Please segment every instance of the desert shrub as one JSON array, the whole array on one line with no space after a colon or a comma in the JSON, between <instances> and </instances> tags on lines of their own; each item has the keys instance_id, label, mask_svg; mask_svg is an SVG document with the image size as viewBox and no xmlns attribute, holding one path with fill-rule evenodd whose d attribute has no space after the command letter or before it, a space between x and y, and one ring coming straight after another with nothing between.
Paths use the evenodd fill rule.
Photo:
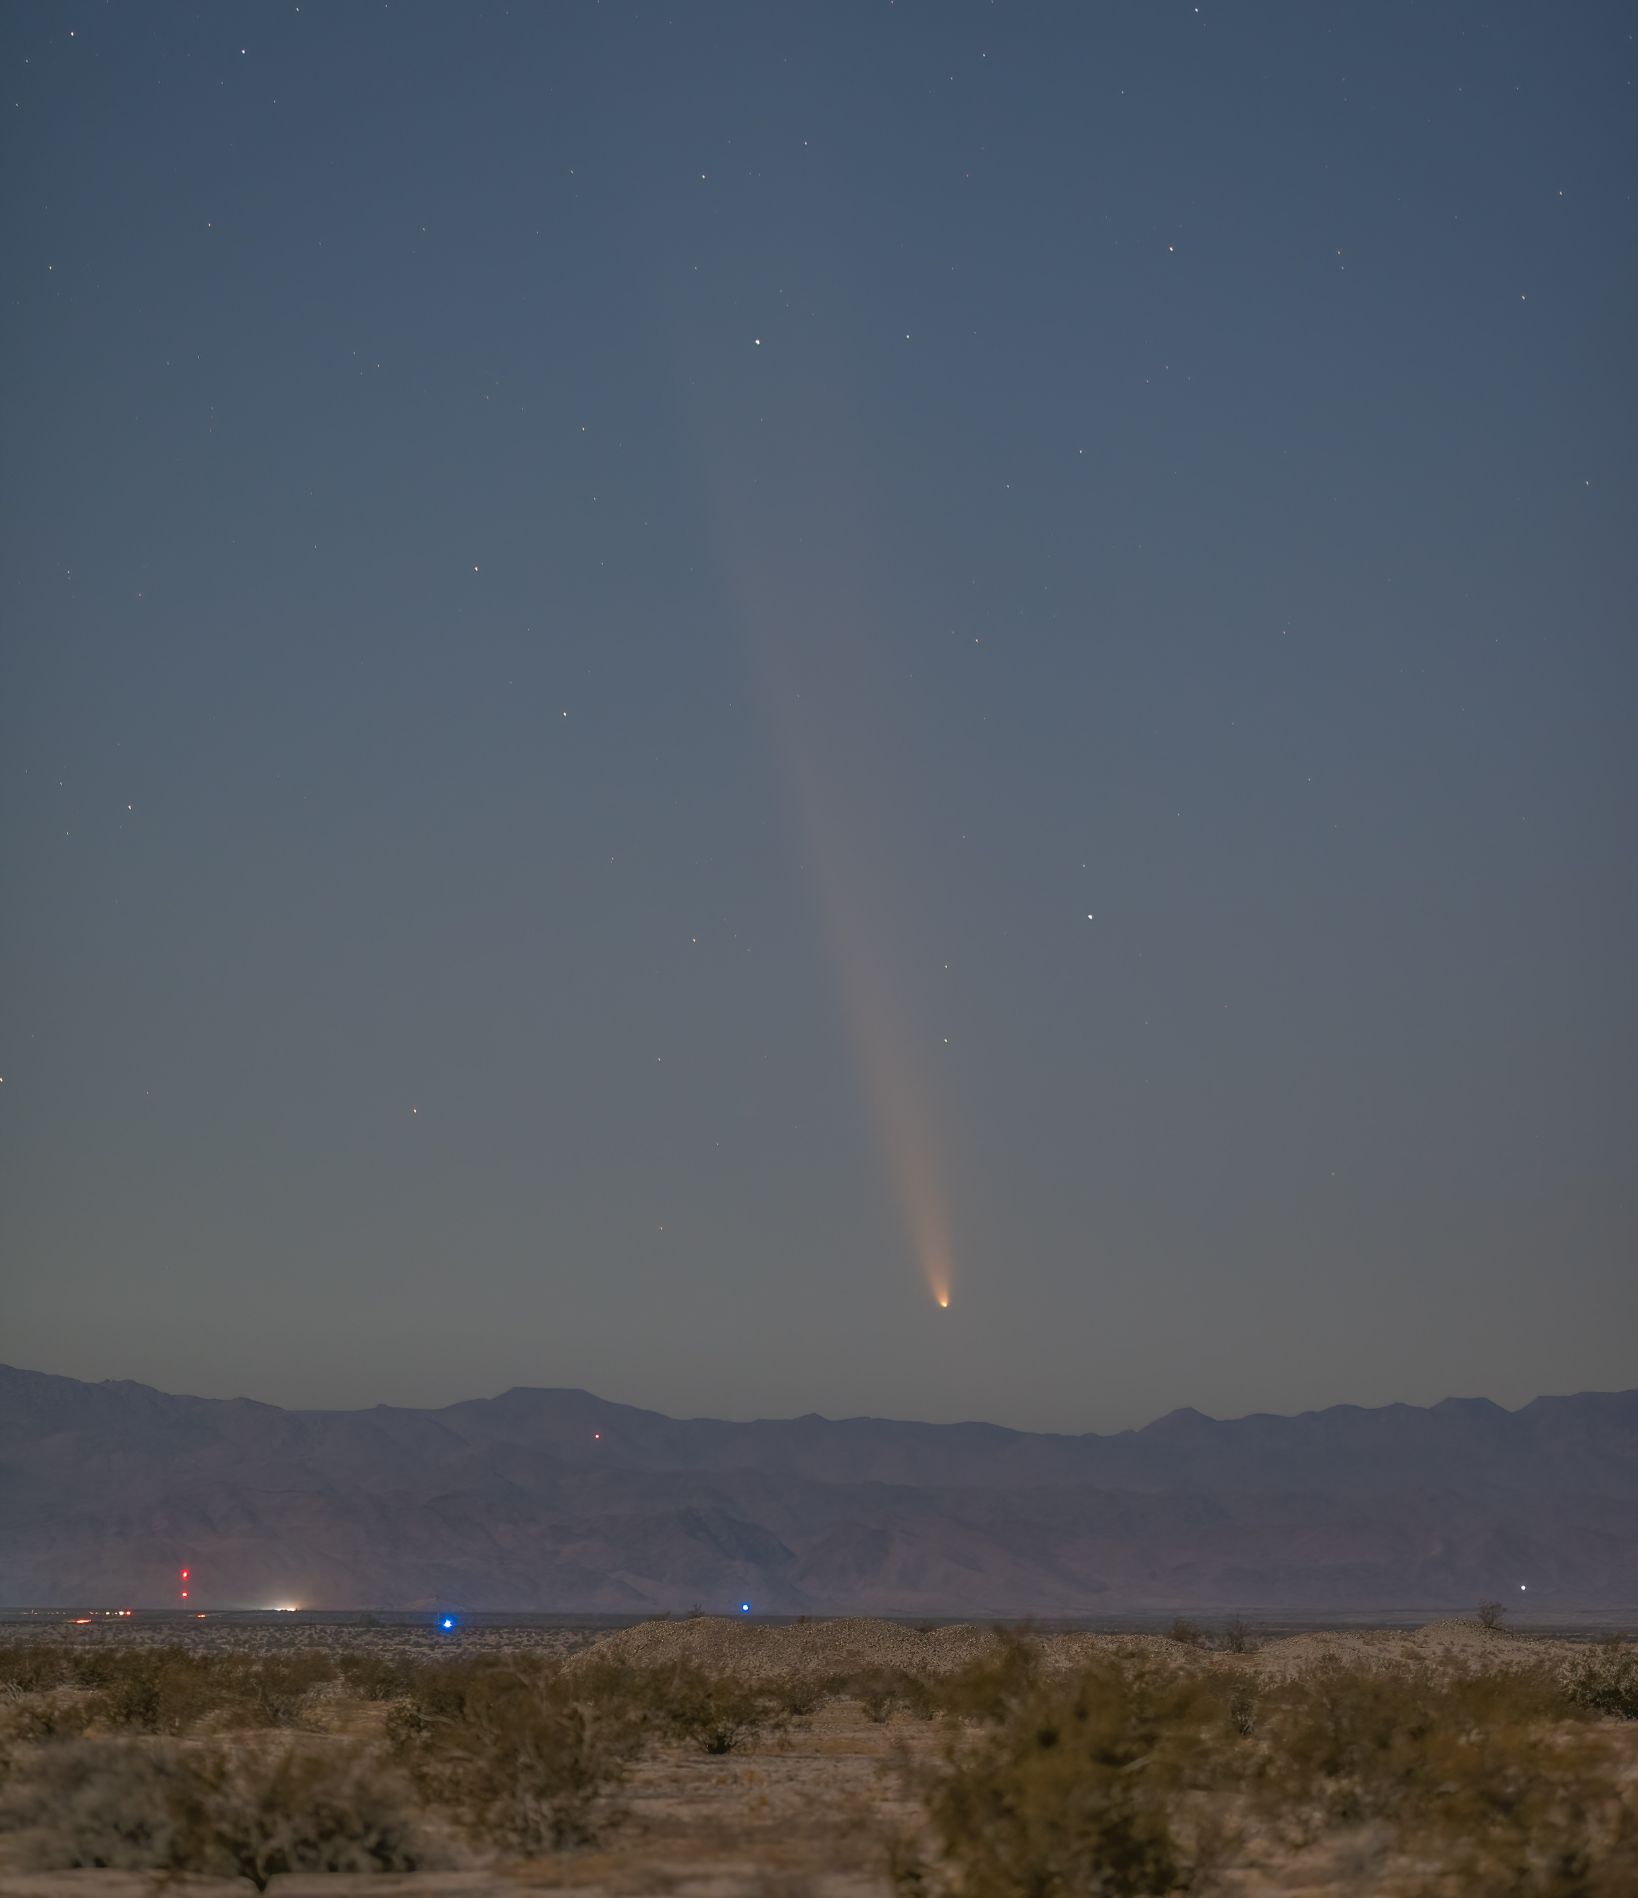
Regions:
<instances>
[{"instance_id":1,"label":"desert shrub","mask_svg":"<svg viewBox=\"0 0 1638 1898\"><path fill-rule=\"evenodd\" d=\"M1566 1708L1561 1687L1543 1672L1529 1669L1483 1669L1440 1676L1423 1669L1374 1670L1333 1665L1268 1690L1258 1730L1268 1743L1266 1763L1275 1797L1289 1813L1306 1806L1308 1819L1331 1824L1427 1814L1451 1784L1481 1786L1488 1776L1497 1790L1497 1810L1504 1806L1514 1764L1527 1769L1538 1748L1564 1731Z\"/></svg>"},{"instance_id":2,"label":"desert shrub","mask_svg":"<svg viewBox=\"0 0 1638 1898\"><path fill-rule=\"evenodd\" d=\"M250 1723L266 1726L288 1726L298 1723L310 1694L335 1679L338 1671L332 1657L320 1650L311 1649L264 1658L242 1679L242 1693L227 1698L229 1706L238 1705Z\"/></svg>"},{"instance_id":3,"label":"desert shrub","mask_svg":"<svg viewBox=\"0 0 1638 1898\"><path fill-rule=\"evenodd\" d=\"M768 1684L768 1691L778 1711L792 1718L804 1718L814 1713L824 1702L843 1690L845 1683L836 1677L793 1673L779 1678Z\"/></svg>"},{"instance_id":4,"label":"desert shrub","mask_svg":"<svg viewBox=\"0 0 1638 1898\"><path fill-rule=\"evenodd\" d=\"M1493 1632L1499 1630L1507 1610L1502 1602L1494 1600L1482 1602L1476 1612L1476 1620L1482 1629Z\"/></svg>"},{"instance_id":5,"label":"desert shrub","mask_svg":"<svg viewBox=\"0 0 1638 1898\"><path fill-rule=\"evenodd\" d=\"M309 1747L290 1746L270 1760L238 1750L214 1749L189 1759L172 1804L176 1816L171 1865L178 1870L240 1874L261 1891L275 1873L415 1870L420 1858L409 1813L406 1787L370 1755Z\"/></svg>"},{"instance_id":6,"label":"desert shrub","mask_svg":"<svg viewBox=\"0 0 1638 1898\"><path fill-rule=\"evenodd\" d=\"M1167 1638L1180 1645L1188 1648L1197 1649L1203 1647L1205 1638L1204 1632L1198 1624L1184 1616L1178 1616L1172 1622L1167 1632Z\"/></svg>"},{"instance_id":7,"label":"desert shrub","mask_svg":"<svg viewBox=\"0 0 1638 1898\"><path fill-rule=\"evenodd\" d=\"M1638 1814L1599 1735L1586 1729L1474 1724L1460 1717L1439 1719L1426 1737L1427 1768L1397 1816L1398 1847L1425 1870L1419 1888L1430 1898L1465 1898L1477 1892L1488 1898L1622 1898L1638 1889Z\"/></svg>"},{"instance_id":8,"label":"desert shrub","mask_svg":"<svg viewBox=\"0 0 1638 1898\"><path fill-rule=\"evenodd\" d=\"M362 1652L344 1652L338 1659L338 1676L350 1692L367 1701L387 1702L409 1696L413 1677L412 1670L401 1662L368 1651Z\"/></svg>"},{"instance_id":9,"label":"desert shrub","mask_svg":"<svg viewBox=\"0 0 1638 1898\"><path fill-rule=\"evenodd\" d=\"M726 1674L713 1674L686 1663L673 1668L649 1672L643 1689L645 1698L669 1733L711 1755L723 1755L740 1749L772 1720L775 1710L772 1697L761 1688Z\"/></svg>"},{"instance_id":10,"label":"desert shrub","mask_svg":"<svg viewBox=\"0 0 1638 1898\"><path fill-rule=\"evenodd\" d=\"M1563 1691L1572 1705L1595 1714L1630 1720L1638 1719L1638 1651L1617 1636L1587 1649L1570 1663L1561 1677Z\"/></svg>"},{"instance_id":11,"label":"desert shrub","mask_svg":"<svg viewBox=\"0 0 1638 1898\"><path fill-rule=\"evenodd\" d=\"M647 1726L642 1710L609 1681L588 1683L565 1674L487 1665L445 1685L459 1690L441 1698L426 1693L389 1721L389 1735L425 1795L452 1805L468 1832L486 1843L529 1855L586 1843L595 1837L606 1814L606 1796L618 1783Z\"/></svg>"},{"instance_id":12,"label":"desert shrub","mask_svg":"<svg viewBox=\"0 0 1638 1898\"><path fill-rule=\"evenodd\" d=\"M1013 1708L1035 1690L1043 1673L1039 1644L1024 1634L999 1630L989 1654L925 1684L935 1709L960 1720L999 1721L1006 1718Z\"/></svg>"},{"instance_id":13,"label":"desert shrub","mask_svg":"<svg viewBox=\"0 0 1638 1898\"><path fill-rule=\"evenodd\" d=\"M1057 1894L1119 1895L1164 1893L1183 1888L1201 1867L1208 1843L1185 1795L1215 1771L1208 1737L1216 1718L1203 1684L1170 1668L1108 1660L1070 1681L1039 1681L1015 1698L991 1728L977 1736L956 1731L922 1788L926 1819L940 1856L932 1862L907 1857L901 1841L892 1871L901 1889L959 1893L961 1898L1056 1898Z\"/></svg>"},{"instance_id":14,"label":"desert shrub","mask_svg":"<svg viewBox=\"0 0 1638 1898\"><path fill-rule=\"evenodd\" d=\"M138 1733L175 1736L185 1732L204 1716L222 1707L228 1698L238 1699L241 1687L233 1672L176 1648L155 1648L77 1657L83 1664L77 1671L83 1684L99 1690L94 1708L100 1723Z\"/></svg>"},{"instance_id":15,"label":"desert shrub","mask_svg":"<svg viewBox=\"0 0 1638 1898\"><path fill-rule=\"evenodd\" d=\"M0 1645L0 1690L6 1697L43 1692L73 1680L69 1650L59 1645L40 1643L9 1643Z\"/></svg>"},{"instance_id":16,"label":"desert shrub","mask_svg":"<svg viewBox=\"0 0 1638 1898\"><path fill-rule=\"evenodd\" d=\"M99 1739L42 1746L17 1761L0 1800L0 1833L18 1835L22 1856L40 1868L88 1867L145 1869L170 1865L175 1824L172 1795L178 1762L168 1753L128 1740Z\"/></svg>"},{"instance_id":17,"label":"desert shrub","mask_svg":"<svg viewBox=\"0 0 1638 1898\"><path fill-rule=\"evenodd\" d=\"M0 1745L8 1754L18 1746L34 1746L82 1736L92 1722L96 1708L91 1698L68 1689L58 1689L12 1698L0 1704Z\"/></svg>"},{"instance_id":18,"label":"desert shrub","mask_svg":"<svg viewBox=\"0 0 1638 1898\"><path fill-rule=\"evenodd\" d=\"M308 1695L336 1676L334 1658L317 1649L259 1657L236 1654L201 1655L176 1647L92 1651L73 1657L73 1676L79 1685L97 1689L96 1711L100 1723L132 1732L172 1736L187 1733L206 1721L219 1726L289 1726L298 1723Z\"/></svg>"},{"instance_id":19,"label":"desert shrub","mask_svg":"<svg viewBox=\"0 0 1638 1898\"><path fill-rule=\"evenodd\" d=\"M1244 1654L1255 1652L1260 1644L1253 1628L1243 1617L1236 1615L1229 1618L1225 1625L1221 1642L1222 1647L1227 1653Z\"/></svg>"},{"instance_id":20,"label":"desert shrub","mask_svg":"<svg viewBox=\"0 0 1638 1898\"><path fill-rule=\"evenodd\" d=\"M910 1671L895 1667L878 1667L855 1674L846 1680L844 1690L858 1702L867 1719L875 1723L886 1723L895 1712L907 1712L919 1718L931 1718L941 1703L940 1697L926 1679Z\"/></svg>"},{"instance_id":21,"label":"desert shrub","mask_svg":"<svg viewBox=\"0 0 1638 1898\"><path fill-rule=\"evenodd\" d=\"M291 1748L274 1758L210 1746L179 1746L104 1739L44 1746L19 1768L0 1803L0 1830L21 1834L23 1852L37 1867L146 1869L246 1877L261 1891L275 1872L413 1870L418 1861L402 1787L366 1754Z\"/></svg>"}]
</instances>

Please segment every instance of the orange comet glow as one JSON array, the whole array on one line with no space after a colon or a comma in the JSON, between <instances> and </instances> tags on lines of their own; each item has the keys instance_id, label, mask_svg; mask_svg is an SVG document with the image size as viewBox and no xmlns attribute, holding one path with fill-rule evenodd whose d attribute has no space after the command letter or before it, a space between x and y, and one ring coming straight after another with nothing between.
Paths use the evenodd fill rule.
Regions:
<instances>
[{"instance_id":1,"label":"orange comet glow","mask_svg":"<svg viewBox=\"0 0 1638 1898\"><path fill-rule=\"evenodd\" d=\"M843 1017L855 1064L860 1074L906 1234L928 1288L941 1306L949 1305L952 1246L931 1089L885 945L894 939L888 867L871 862L863 846L871 827L862 813L850 824L842 820L843 787L821 778L799 741L790 742L792 776L828 935Z\"/></svg>"},{"instance_id":2,"label":"orange comet glow","mask_svg":"<svg viewBox=\"0 0 1638 1898\"><path fill-rule=\"evenodd\" d=\"M933 1061L948 1039L925 1014L927 984L914 974L925 952L916 950L915 862L902 804L907 734L899 680L883 666L879 600L894 593L894 562L875 553L876 529L858 504L855 463L845 449L838 459L804 457L802 472L774 490L753 474L747 482L739 454L725 455L707 473L723 565L738 598L742 644L775 755L787 775L801 854L827 940L843 1027L906 1238L931 1297L947 1309L952 1289L953 1247ZM846 400L824 404L819 436L838 447L847 437Z\"/></svg>"}]
</instances>

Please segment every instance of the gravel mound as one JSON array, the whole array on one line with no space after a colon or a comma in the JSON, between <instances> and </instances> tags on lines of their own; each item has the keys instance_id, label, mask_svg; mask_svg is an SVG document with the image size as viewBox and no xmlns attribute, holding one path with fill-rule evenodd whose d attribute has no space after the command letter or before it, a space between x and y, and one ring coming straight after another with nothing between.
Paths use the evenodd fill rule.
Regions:
<instances>
[{"instance_id":1,"label":"gravel mound","mask_svg":"<svg viewBox=\"0 0 1638 1898\"><path fill-rule=\"evenodd\" d=\"M698 1617L683 1621L653 1621L609 1634L579 1657L648 1668L688 1662L710 1672L747 1680L844 1675L879 1669L896 1669L920 1676L944 1675L995 1656L1003 1637L992 1627L956 1623L925 1631L873 1618L840 1618L770 1627L728 1618ZM1046 1667L1066 1671L1086 1665L1098 1654L1149 1652L1177 1663L1204 1658L1163 1637L1143 1634L1112 1635L1077 1633L1037 1637Z\"/></svg>"},{"instance_id":2,"label":"gravel mound","mask_svg":"<svg viewBox=\"0 0 1638 1898\"><path fill-rule=\"evenodd\" d=\"M602 1659L647 1669L689 1662L706 1671L752 1681L789 1677L827 1677L887 1668L925 1677L943 1675L994 1656L1003 1637L994 1627L958 1624L922 1631L899 1623L869 1618L839 1618L776 1626L716 1617L645 1622L607 1635L566 1664ZM1485 1630L1471 1620L1449 1620L1416 1629L1313 1632L1271 1640L1244 1656L1188 1647L1162 1635L1144 1633L1056 1633L1033 1637L1048 1671L1075 1672L1106 1656L1145 1657L1180 1667L1225 1667L1271 1679L1285 1679L1327 1666L1380 1668L1516 1666L1557 1658L1560 1644L1523 1640Z\"/></svg>"},{"instance_id":3,"label":"gravel mound","mask_svg":"<svg viewBox=\"0 0 1638 1898\"><path fill-rule=\"evenodd\" d=\"M991 1630L965 1626L944 1627L925 1633L889 1621L867 1618L842 1618L784 1626L761 1626L728 1618L698 1617L682 1621L651 1621L610 1634L585 1652L584 1658L649 1668L689 1662L711 1673L752 1680L792 1676L823 1676L892 1667L920 1674L943 1674L995 1652L998 1639Z\"/></svg>"}]
</instances>

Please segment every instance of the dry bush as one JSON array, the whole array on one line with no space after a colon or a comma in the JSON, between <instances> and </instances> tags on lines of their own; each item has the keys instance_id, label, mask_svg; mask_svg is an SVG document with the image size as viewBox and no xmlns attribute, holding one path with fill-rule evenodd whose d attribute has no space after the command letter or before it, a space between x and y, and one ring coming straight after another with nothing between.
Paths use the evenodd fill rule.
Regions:
<instances>
[{"instance_id":1,"label":"dry bush","mask_svg":"<svg viewBox=\"0 0 1638 1898\"><path fill-rule=\"evenodd\" d=\"M40 1868L104 1867L142 1869L170 1866L175 1825L172 1796L178 1768L174 1755L127 1740L102 1739L47 1745L17 1760L0 1799L0 1834L19 1835L22 1856Z\"/></svg>"},{"instance_id":2,"label":"dry bush","mask_svg":"<svg viewBox=\"0 0 1638 1898\"><path fill-rule=\"evenodd\" d=\"M79 1674L84 1685L98 1689L95 1707L98 1723L138 1733L175 1736L186 1732L203 1718L238 1697L237 1671L214 1666L202 1657L174 1648L153 1648L120 1653L86 1654Z\"/></svg>"},{"instance_id":3,"label":"dry bush","mask_svg":"<svg viewBox=\"0 0 1638 1898\"><path fill-rule=\"evenodd\" d=\"M867 1719L876 1724L886 1723L895 1712L906 1712L918 1718L930 1719L938 1709L941 1700L925 1677L898 1667L879 1667L848 1677L842 1690L858 1702Z\"/></svg>"},{"instance_id":4,"label":"dry bush","mask_svg":"<svg viewBox=\"0 0 1638 1898\"><path fill-rule=\"evenodd\" d=\"M741 1749L776 1717L774 1699L762 1688L728 1675L712 1674L688 1662L671 1668L646 1670L633 1678L638 1703L673 1736L711 1755L723 1755Z\"/></svg>"},{"instance_id":5,"label":"dry bush","mask_svg":"<svg viewBox=\"0 0 1638 1898\"><path fill-rule=\"evenodd\" d=\"M56 1688L24 1696L9 1697L0 1704L0 1750L9 1756L17 1747L37 1745L81 1737L92 1723L96 1707L90 1697L70 1689Z\"/></svg>"},{"instance_id":6,"label":"dry bush","mask_svg":"<svg viewBox=\"0 0 1638 1898\"><path fill-rule=\"evenodd\" d=\"M1495 1599L1480 1604L1476 1612L1476 1620L1481 1628L1491 1633L1499 1630L1507 1611L1503 1603Z\"/></svg>"},{"instance_id":7,"label":"dry bush","mask_svg":"<svg viewBox=\"0 0 1638 1898\"><path fill-rule=\"evenodd\" d=\"M1220 1772L1207 1736L1222 1732L1221 1706L1205 1682L1167 1667L1109 1660L1068 1681L1038 1681L1012 1697L992 1726L979 1734L952 1732L941 1763L923 1782L923 1806L941 1857L933 1864L907 1855L901 1842L890 1871L901 1890L960 1894L960 1898L1050 1898L1063 1892L1106 1898L1183 1890L1203 1867L1215 1846L1190 1794Z\"/></svg>"},{"instance_id":8,"label":"dry bush","mask_svg":"<svg viewBox=\"0 0 1638 1898\"><path fill-rule=\"evenodd\" d=\"M7 1698L43 1692L74 1682L69 1649L60 1643L29 1643L0 1644L0 1693Z\"/></svg>"},{"instance_id":9,"label":"dry bush","mask_svg":"<svg viewBox=\"0 0 1638 1898\"><path fill-rule=\"evenodd\" d=\"M175 1736L187 1733L206 1721L253 1726L287 1726L298 1722L307 1695L337 1674L334 1658L318 1648L261 1658L234 1653L205 1655L178 1646L117 1648L108 1645L77 1649L43 1646L30 1650L0 1650L8 1698L62 1686L91 1691L98 1724L134 1733Z\"/></svg>"},{"instance_id":10,"label":"dry bush","mask_svg":"<svg viewBox=\"0 0 1638 1898\"><path fill-rule=\"evenodd\" d=\"M1321 1667L1266 1692L1258 1729L1268 1744L1270 1783L1281 1806L1291 1813L1304 1806L1322 1823L1352 1823L1421 1808L1452 1765L1478 1757L1450 1751L1451 1736L1479 1735L1528 1755L1540 1734L1552 1731L1570 1711L1557 1684L1543 1671L1522 1668L1436 1674L1425 1667L1374 1669L1336 1665Z\"/></svg>"},{"instance_id":11,"label":"dry bush","mask_svg":"<svg viewBox=\"0 0 1638 1898\"><path fill-rule=\"evenodd\" d=\"M843 1676L790 1673L767 1684L767 1690L779 1712L791 1718L804 1718L810 1716L823 1704L846 1690L846 1680Z\"/></svg>"},{"instance_id":12,"label":"dry bush","mask_svg":"<svg viewBox=\"0 0 1638 1898\"><path fill-rule=\"evenodd\" d=\"M1017 1704L1034 1690L1043 1675L1040 1645L1026 1635L1003 1629L997 1633L992 1651L986 1656L924 1683L936 1709L956 1719L995 1722L1005 1719Z\"/></svg>"},{"instance_id":13,"label":"dry bush","mask_svg":"<svg viewBox=\"0 0 1638 1898\"><path fill-rule=\"evenodd\" d=\"M1638 1812L1611 1748L1566 1699L1562 1684L1543 1669L1491 1669L1437 1676L1418 1670L1387 1672L1336 1667L1270 1691L1261 1730L1266 1739L1264 1792L1299 1833L1370 1818L1384 1824L1408 1861L1423 1867L1416 1889L1445 1898L1613 1898L1638 1889Z\"/></svg>"},{"instance_id":14,"label":"dry bush","mask_svg":"<svg viewBox=\"0 0 1638 1898\"><path fill-rule=\"evenodd\" d=\"M1416 1883L1429 1898L1598 1898L1627 1898L1638 1889L1638 1810L1623 1789L1615 1763L1595 1732L1571 1727L1553 1731L1506 1725L1493 1729L1458 1721L1440 1721L1426 1739L1427 1771L1397 1816L1400 1850L1429 1868Z\"/></svg>"},{"instance_id":15,"label":"dry bush","mask_svg":"<svg viewBox=\"0 0 1638 1898\"><path fill-rule=\"evenodd\" d=\"M1036 1680L997 1694L974 1724L952 1726L941 1761L919 1784L937 1857L931 1861L899 1842L891 1872L898 1889L963 1898L1058 1898L1058 1894L1150 1894L1186 1890L1223 1859L1238 1828L1252 1816L1291 1846L1340 1830L1371 1826L1385 1853L1382 1889L1441 1898L1622 1898L1638 1889L1638 1796L1622 1734L1587 1717L1611 1669L1616 1702L1629 1678L1624 1650L1589 1654L1580 1704L1549 1669L1518 1666L1439 1674L1425 1668L1322 1667L1295 1679L1260 1686L1229 1667L1184 1671L1146 1657L1106 1659L1075 1680Z\"/></svg>"},{"instance_id":16,"label":"dry bush","mask_svg":"<svg viewBox=\"0 0 1638 1898\"><path fill-rule=\"evenodd\" d=\"M1598 1715L1638 1721L1638 1650L1617 1636L1586 1649L1568 1665L1561 1676L1563 1691L1573 1705Z\"/></svg>"},{"instance_id":17,"label":"dry bush","mask_svg":"<svg viewBox=\"0 0 1638 1898\"><path fill-rule=\"evenodd\" d=\"M246 1877L261 1891L274 1873L412 1870L419 1860L402 1786L365 1753L292 1747L274 1757L206 1745L147 1744L127 1740L88 1740L41 1747L17 1771L0 1804L0 1831L20 1833L23 1852L38 1868L102 1867Z\"/></svg>"},{"instance_id":18,"label":"dry bush","mask_svg":"<svg viewBox=\"0 0 1638 1898\"><path fill-rule=\"evenodd\" d=\"M501 1664L437 1671L447 1678L421 1680L417 1697L389 1719L389 1735L425 1797L451 1805L470 1834L483 1843L530 1855L591 1842L608 1816L607 1796L619 1782L647 1727L643 1709L609 1677L600 1680Z\"/></svg>"},{"instance_id":19,"label":"dry bush","mask_svg":"<svg viewBox=\"0 0 1638 1898\"><path fill-rule=\"evenodd\" d=\"M389 1702L409 1696L416 1676L414 1667L372 1652L349 1652L341 1653L337 1660L338 1676L348 1690L359 1698L373 1702Z\"/></svg>"},{"instance_id":20,"label":"dry bush","mask_svg":"<svg viewBox=\"0 0 1638 1898\"><path fill-rule=\"evenodd\" d=\"M1178 1616L1172 1622L1167 1632L1167 1638L1182 1646L1193 1649L1198 1649L1204 1646L1205 1639L1204 1632L1198 1624L1186 1617Z\"/></svg>"},{"instance_id":21,"label":"dry bush","mask_svg":"<svg viewBox=\"0 0 1638 1898\"><path fill-rule=\"evenodd\" d=\"M1239 1615L1233 1615L1225 1624L1221 1645L1224 1651L1235 1654L1248 1654L1256 1651L1260 1644L1253 1626Z\"/></svg>"},{"instance_id":22,"label":"dry bush","mask_svg":"<svg viewBox=\"0 0 1638 1898\"><path fill-rule=\"evenodd\" d=\"M320 1649L306 1649L287 1654L264 1658L242 1677L242 1694L228 1704L241 1712L248 1724L273 1727L291 1726L299 1723L310 1695L336 1678L337 1668L334 1657Z\"/></svg>"}]
</instances>

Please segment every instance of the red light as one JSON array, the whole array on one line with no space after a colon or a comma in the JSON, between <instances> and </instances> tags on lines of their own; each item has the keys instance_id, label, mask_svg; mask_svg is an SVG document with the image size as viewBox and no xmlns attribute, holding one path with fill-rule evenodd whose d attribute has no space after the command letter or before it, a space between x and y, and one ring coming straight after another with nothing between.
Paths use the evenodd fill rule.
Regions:
<instances>
[{"instance_id":1,"label":"red light","mask_svg":"<svg viewBox=\"0 0 1638 1898\"><path fill-rule=\"evenodd\" d=\"M181 1591L181 1599L186 1600L189 1598L189 1591L185 1589Z\"/></svg>"},{"instance_id":2,"label":"red light","mask_svg":"<svg viewBox=\"0 0 1638 1898\"><path fill-rule=\"evenodd\" d=\"M594 1441L601 1441L601 1432L599 1431L594 1432Z\"/></svg>"},{"instance_id":3,"label":"red light","mask_svg":"<svg viewBox=\"0 0 1638 1898\"><path fill-rule=\"evenodd\" d=\"M184 1567L180 1572L180 1579L184 1582L190 1579L190 1570Z\"/></svg>"},{"instance_id":4,"label":"red light","mask_svg":"<svg viewBox=\"0 0 1638 1898\"><path fill-rule=\"evenodd\" d=\"M87 1616L76 1618L73 1625L81 1626L86 1625L90 1625L92 1617Z\"/></svg>"}]
</instances>

